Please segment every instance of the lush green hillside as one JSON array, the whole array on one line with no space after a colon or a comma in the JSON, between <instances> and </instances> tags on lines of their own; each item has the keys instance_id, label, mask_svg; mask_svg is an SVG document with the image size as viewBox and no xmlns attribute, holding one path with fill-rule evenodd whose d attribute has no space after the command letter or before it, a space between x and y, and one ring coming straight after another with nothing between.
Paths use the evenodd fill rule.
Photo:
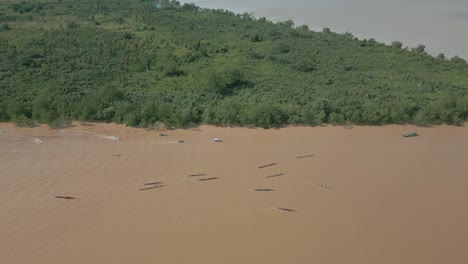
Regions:
<instances>
[{"instance_id":1,"label":"lush green hillside","mask_svg":"<svg viewBox=\"0 0 468 264\"><path fill-rule=\"evenodd\" d=\"M0 120L26 125L36 122L42 122L57 126L72 120L121 122L135 126L151 126L162 124L172 127L183 127L201 123L224 125L252 125L266 127L293 124L317 125L323 123L343 124L348 122L358 124L414 123L423 125L444 123L460 124L468 120L468 64L461 58L432 57L424 52L424 46L404 50L398 41L389 46L371 40L358 40L350 34L336 34L326 29L322 32L312 32L305 26L297 27L290 21L275 24L264 19L256 19L247 14L239 15L226 11L201 9L193 5L180 5L176 2L132 0L48 0L25 2L2 0L0 4Z\"/></svg>"}]
</instances>

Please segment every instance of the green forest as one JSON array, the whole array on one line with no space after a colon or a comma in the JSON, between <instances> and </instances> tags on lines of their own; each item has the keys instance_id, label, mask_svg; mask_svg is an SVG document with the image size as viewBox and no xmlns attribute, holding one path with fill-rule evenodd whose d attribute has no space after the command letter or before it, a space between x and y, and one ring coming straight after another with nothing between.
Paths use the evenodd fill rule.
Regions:
<instances>
[{"instance_id":1,"label":"green forest","mask_svg":"<svg viewBox=\"0 0 468 264\"><path fill-rule=\"evenodd\" d=\"M459 57L446 58L443 54L432 56L426 52L424 45L406 48L399 40L388 45L373 39L357 39L350 33L336 33L327 28L315 33L304 25L295 25L292 21L274 22L248 14L237 14L224 10L203 9L195 5L165 0L55 0L25 1L1 0L0 5L0 121L11 121L24 127L46 122L52 127L62 127L73 121L115 122L131 126L181 128L205 124L228 126L279 127L289 125L350 125L415 124L425 126L441 124L460 125L468 121L468 63Z\"/></svg>"}]
</instances>

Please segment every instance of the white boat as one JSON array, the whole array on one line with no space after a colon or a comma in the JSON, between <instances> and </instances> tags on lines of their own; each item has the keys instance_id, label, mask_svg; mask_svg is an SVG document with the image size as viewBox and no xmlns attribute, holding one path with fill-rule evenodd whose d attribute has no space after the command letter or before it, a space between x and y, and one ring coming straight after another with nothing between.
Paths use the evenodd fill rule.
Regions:
<instances>
[{"instance_id":1,"label":"white boat","mask_svg":"<svg viewBox=\"0 0 468 264\"><path fill-rule=\"evenodd\" d=\"M403 137L415 137L419 135L415 132L409 132L404 134L403 133Z\"/></svg>"},{"instance_id":2,"label":"white boat","mask_svg":"<svg viewBox=\"0 0 468 264\"><path fill-rule=\"evenodd\" d=\"M218 138L214 138L213 141L216 142L225 142L223 140Z\"/></svg>"},{"instance_id":3,"label":"white boat","mask_svg":"<svg viewBox=\"0 0 468 264\"><path fill-rule=\"evenodd\" d=\"M43 141L38 138L34 138L34 140L33 141L37 144L43 144Z\"/></svg>"}]
</instances>

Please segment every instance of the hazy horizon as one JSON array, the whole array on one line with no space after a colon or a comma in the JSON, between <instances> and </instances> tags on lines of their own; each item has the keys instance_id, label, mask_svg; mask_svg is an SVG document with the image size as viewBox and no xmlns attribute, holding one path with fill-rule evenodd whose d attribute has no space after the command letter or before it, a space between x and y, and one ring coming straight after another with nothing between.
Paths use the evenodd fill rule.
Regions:
<instances>
[{"instance_id":1,"label":"hazy horizon","mask_svg":"<svg viewBox=\"0 0 468 264\"><path fill-rule=\"evenodd\" d=\"M460 0L410 0L406 1L400 0L391 1L377 0L293 0L289 1L267 0L248 1L244 0L233 1L223 0L181 0L182 3L192 2L203 7L225 9L240 13L251 12L257 17L266 17L274 21L293 20L296 25L306 24L315 31L328 27L337 32L344 32L349 31L359 38L374 38L380 42L390 43L396 40L403 42L404 46L413 47L422 44L426 46L426 51L434 55L442 53L449 57L457 55L466 59L468 58L468 10L468 1Z\"/></svg>"}]
</instances>

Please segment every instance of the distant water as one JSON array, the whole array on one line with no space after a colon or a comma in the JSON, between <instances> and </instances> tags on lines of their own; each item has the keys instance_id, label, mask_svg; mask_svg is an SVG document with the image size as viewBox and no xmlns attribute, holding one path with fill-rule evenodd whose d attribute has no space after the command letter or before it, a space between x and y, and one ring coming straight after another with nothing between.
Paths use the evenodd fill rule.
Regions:
<instances>
[{"instance_id":1,"label":"distant water","mask_svg":"<svg viewBox=\"0 0 468 264\"><path fill-rule=\"evenodd\" d=\"M458 55L468 60L468 0L287 0L187 0L182 0L181 3L192 2L203 7L227 9L236 12L253 12L256 17L264 16L274 21L292 19L297 25L306 24L313 30L320 30L324 27L328 27L337 32L349 31L359 38L374 38L381 42L389 43L395 40L401 41L405 46L414 47L423 43L429 53L436 55L443 52L447 57Z\"/></svg>"}]
</instances>

